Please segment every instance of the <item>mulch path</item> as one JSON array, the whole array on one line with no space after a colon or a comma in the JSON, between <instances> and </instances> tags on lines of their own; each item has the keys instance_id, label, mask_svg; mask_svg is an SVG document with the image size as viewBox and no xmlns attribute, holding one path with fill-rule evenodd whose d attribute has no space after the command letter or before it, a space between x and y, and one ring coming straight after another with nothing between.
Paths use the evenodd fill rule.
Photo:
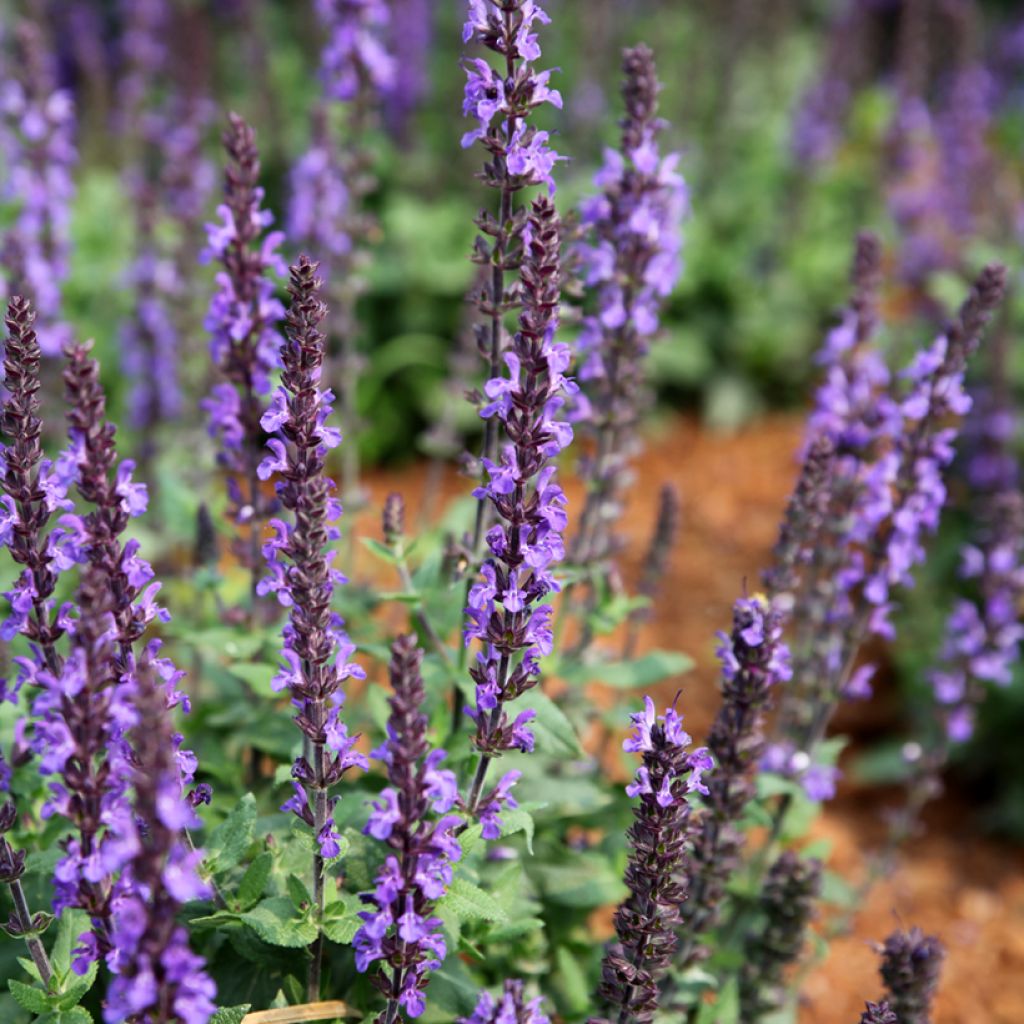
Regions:
<instances>
[{"instance_id":1,"label":"mulch path","mask_svg":"<svg viewBox=\"0 0 1024 1024\"><path fill-rule=\"evenodd\" d=\"M664 421L649 436L624 517L624 572L635 572L655 516L658 490L663 482L672 481L682 494L682 531L659 600L641 638L640 650L655 646L684 650L696 659L696 669L684 679L680 704L694 737L703 737L718 705L715 631L729 627L731 605L743 588L756 589L795 474L794 454L800 439L801 421L792 417L774 415L730 434L710 433L686 418ZM856 1024L865 998L878 998L881 989L873 945L898 925L918 925L941 936L948 950L934 1024L1020 1024L1024 1019L1024 849L987 839L979 832L968 808L951 795L938 802L927 814L928 832L906 848L895 876L873 888L854 919L848 936L834 940L827 958L807 975L801 1021L810 1024ZM817 826L817 835L833 842L829 867L854 883L863 876L873 844L881 833L880 813L886 793L846 783ZM388 490L399 489L415 509L428 472L420 465L395 473L377 473L368 478L372 509L377 509ZM876 732L880 713L884 724L887 703L884 692L874 706L840 719L841 729L855 733L865 714ZM442 485L447 496L465 493L465 483L449 475ZM358 529L379 536L368 509ZM569 487L570 507L577 507L578 492Z\"/></svg>"}]
</instances>

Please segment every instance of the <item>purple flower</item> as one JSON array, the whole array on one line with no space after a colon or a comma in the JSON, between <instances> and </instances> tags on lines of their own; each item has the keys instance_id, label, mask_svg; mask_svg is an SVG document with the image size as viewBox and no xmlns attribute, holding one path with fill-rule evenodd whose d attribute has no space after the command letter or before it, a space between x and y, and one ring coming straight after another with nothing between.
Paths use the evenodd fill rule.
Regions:
<instances>
[{"instance_id":1,"label":"purple flower","mask_svg":"<svg viewBox=\"0 0 1024 1024\"><path fill-rule=\"evenodd\" d=\"M322 54L322 75L326 94L335 100L348 101L356 97L364 81L384 94L393 88L397 69L394 58L387 52L385 40L390 18L388 4L381 0L316 0L315 9L327 41Z\"/></svg>"},{"instance_id":2,"label":"purple flower","mask_svg":"<svg viewBox=\"0 0 1024 1024\"><path fill-rule=\"evenodd\" d=\"M506 979L501 996L497 1000L486 991L482 991L472 1014L468 1017L458 1018L457 1024L550 1024L549 1019L542 1009L543 997L536 997L528 1001L525 997L523 981Z\"/></svg>"},{"instance_id":3,"label":"purple flower","mask_svg":"<svg viewBox=\"0 0 1024 1024\"><path fill-rule=\"evenodd\" d=\"M420 671L422 653L412 636L400 636L393 644L389 675L393 689L385 746L377 753L387 766L390 786L380 793L364 832L388 843L396 855L387 857L372 894L362 897L370 909L360 913L363 922L354 939L357 969L362 972L378 961L383 962L377 984L387 998L389 1017L401 1007L409 1017L417 1017L424 1009L424 995L430 971L438 969L446 954L440 919L432 915L434 903L443 896L452 877L451 863L459 859L462 851L452 832L462 824L458 816L445 814L456 796L455 774L439 767L446 754L441 749L428 750L426 736L428 721L423 711L425 692Z\"/></svg>"},{"instance_id":4,"label":"purple flower","mask_svg":"<svg viewBox=\"0 0 1024 1024\"><path fill-rule=\"evenodd\" d=\"M573 419L592 438L597 455L581 460L581 473L588 481L588 494L572 550L573 560L581 565L605 560L614 546L612 531L631 456L638 449L634 431L644 405L645 362L651 337L658 331L660 306L681 275L682 224L690 206L687 188L677 170L679 154L660 155L657 139L666 124L657 117L658 83L652 50L643 45L625 51L623 59L625 112L619 149L608 149L594 183L600 191L580 206L585 235L575 251L586 285L595 295L595 310L584 317L579 340L582 393L574 408Z\"/></svg>"}]
</instances>

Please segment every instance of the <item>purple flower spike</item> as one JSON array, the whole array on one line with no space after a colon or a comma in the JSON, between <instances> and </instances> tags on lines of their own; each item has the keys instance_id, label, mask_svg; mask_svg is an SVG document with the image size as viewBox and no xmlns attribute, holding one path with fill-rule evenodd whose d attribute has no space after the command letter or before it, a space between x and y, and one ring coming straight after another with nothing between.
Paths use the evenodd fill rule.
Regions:
<instances>
[{"instance_id":1,"label":"purple flower spike","mask_svg":"<svg viewBox=\"0 0 1024 1024\"><path fill-rule=\"evenodd\" d=\"M232 114L223 140L229 158L225 173L225 203L218 208L219 222L207 224L208 244L201 257L204 261L217 260L221 265L205 324L211 335L211 357L225 379L201 405L210 414L209 433L221 443L218 460L231 476L229 481L230 513L236 523L249 525L249 545L239 545L237 555L252 573L254 591L260 562L259 553L261 525L270 510L261 495L257 470L265 440L261 420L271 388L271 374L280 363L278 325L285 311L275 296L272 275L284 275L287 268L276 250L283 240L282 232L266 232L273 215L262 209L263 191L259 185L260 163L253 130L239 116Z\"/></svg>"},{"instance_id":2,"label":"purple flower spike","mask_svg":"<svg viewBox=\"0 0 1024 1024\"><path fill-rule=\"evenodd\" d=\"M211 895L197 873L202 851L194 851L180 839L181 824L194 823L194 815L181 793L179 771L174 754L176 744L162 687L150 668L145 665L134 682L134 731L131 739L137 755L130 776L135 792L134 804L122 827L122 850L128 854L122 876L123 890L114 905L111 937L114 948L107 962L113 974L103 1011L105 1024L121 1024L127 1020L179 1021L183 1024L207 1024L215 1011L216 986L206 973L204 960L189 949L187 930L176 920L182 904Z\"/></svg>"},{"instance_id":3,"label":"purple flower spike","mask_svg":"<svg viewBox=\"0 0 1024 1024\"><path fill-rule=\"evenodd\" d=\"M387 765L390 785L374 804L365 833L386 841L393 851L377 878L375 892L363 898L371 908L361 914L364 923L354 937L357 968L365 972L375 961L382 963L376 983L389 1001L378 1022L417 1017L422 1013L429 972L439 968L447 952L439 918L433 915L433 908L452 880L452 865L462 854L454 835L462 819L448 812L456 801L455 774L439 767L445 756L444 750L429 749L426 735L428 720L423 711L425 692L420 671L422 653L412 636L403 636L394 641L389 672L393 692L385 746L377 753Z\"/></svg>"},{"instance_id":4,"label":"purple flower spike","mask_svg":"<svg viewBox=\"0 0 1024 1024\"><path fill-rule=\"evenodd\" d=\"M880 972L887 991L886 999L900 1024L930 1024L932 1004L938 984L945 951L940 941L933 936L927 936L917 927L905 932L897 930L888 937L879 951L882 957Z\"/></svg>"},{"instance_id":5,"label":"purple flower spike","mask_svg":"<svg viewBox=\"0 0 1024 1024\"><path fill-rule=\"evenodd\" d=\"M74 191L72 174L77 158L74 142L75 112L72 94L56 87L52 55L47 53L40 28L27 21L19 24L14 34L15 52L9 58L0 95L0 134L6 171L3 201L16 207L15 221L0 246L0 263L5 293L28 295L39 315L38 337L41 350L45 356L58 356L71 339L70 328L62 320L61 286L68 273L70 212Z\"/></svg>"},{"instance_id":6,"label":"purple flower spike","mask_svg":"<svg viewBox=\"0 0 1024 1024\"><path fill-rule=\"evenodd\" d=\"M596 455L581 462L581 472L590 487L572 550L573 562L586 565L606 559L615 546L612 532L630 460L637 450L636 426L645 405L645 358L659 325L661 307L675 286L681 272L682 224L690 206L687 188L677 169L679 153L660 155L657 137L666 125L657 116L658 83L652 50L643 45L626 50L623 57L625 115L619 149L605 151L605 164L594 179L599 192L583 202L581 209L585 238L577 253L586 286L596 294L596 310L585 318L579 340L582 395L573 416L593 438Z\"/></svg>"},{"instance_id":7,"label":"purple flower spike","mask_svg":"<svg viewBox=\"0 0 1024 1024\"><path fill-rule=\"evenodd\" d=\"M522 980L505 980L501 996L496 999L485 991L481 992L476 1006L470 1017L458 1018L457 1024L550 1024L548 1016L542 1010L543 1000L540 996L527 1001Z\"/></svg>"},{"instance_id":8,"label":"purple flower spike","mask_svg":"<svg viewBox=\"0 0 1024 1024\"><path fill-rule=\"evenodd\" d=\"M288 687L296 711L295 722L309 743L311 757L300 756L293 765L296 795L285 805L312 828L319 844L313 861L314 901L321 912L324 904L324 860L339 852L328 793L351 767L367 768L366 758L355 749L356 736L349 736L341 717L345 679L365 677L362 668L348 659L355 650L331 604L334 588L345 579L332 567L328 543L337 535L330 524L341 511L332 495L335 486L325 472L326 455L341 440L336 430L325 423L331 412L331 393L320 388L325 340L319 327L327 311L319 296L321 283L316 274L317 266L304 256L290 270L290 304L285 323L281 383L263 417L263 429L276 434L267 444L273 454L262 464L266 474L280 473L274 487L281 506L292 514L292 523L274 520L275 536L263 548L270 574L261 589L277 591L280 602L289 608L289 619L284 628L283 670L278 679ZM318 990L322 942L316 941L310 968L310 990Z\"/></svg>"},{"instance_id":9,"label":"purple flower spike","mask_svg":"<svg viewBox=\"0 0 1024 1024\"><path fill-rule=\"evenodd\" d=\"M763 596L738 599L733 610L733 627L730 634L721 633L718 654L722 664L722 703L709 734L708 744L715 766L704 800L705 809L698 822L693 843L689 898L681 910L683 944L680 953L680 963L693 963L705 953L700 938L717 922L727 882L739 864L744 838L738 821L755 793L754 771L764 746L764 720L774 689L790 678L789 650L782 640L782 614Z\"/></svg>"},{"instance_id":10,"label":"purple flower spike","mask_svg":"<svg viewBox=\"0 0 1024 1024\"><path fill-rule=\"evenodd\" d=\"M327 41L322 54L322 73L325 91L332 99L347 101L354 100L365 82L381 93L389 92L394 86L397 68L394 58L388 53L385 43L390 18L389 5L383 0L316 0L315 9Z\"/></svg>"},{"instance_id":11,"label":"purple flower spike","mask_svg":"<svg viewBox=\"0 0 1024 1024\"><path fill-rule=\"evenodd\" d=\"M644 711L631 715L634 731L623 745L626 751L640 753L643 761L626 793L638 800L628 835L632 849L624 880L631 893L615 914L617 938L604 957L599 994L613 1012L608 1019L635 1024L650 1024L658 1010L659 982L677 947L675 930L680 922L680 909L687 897L688 858L687 848L690 837L690 793L704 788L700 776L711 769L711 759L704 748L690 752L691 737L682 729L681 717L672 706L658 716L652 699L646 696Z\"/></svg>"},{"instance_id":12,"label":"purple flower spike","mask_svg":"<svg viewBox=\"0 0 1024 1024\"><path fill-rule=\"evenodd\" d=\"M551 606L540 602L560 588L553 571L564 556L562 536L566 523L565 496L555 481L554 457L571 441L572 431L558 416L565 399L576 387L566 375L571 358L566 345L555 342L560 286L558 217L549 199L535 199L527 226L530 240L522 266L523 302L520 327L505 358L508 375L492 377L484 388L492 403L481 414L499 424L507 441L498 464L485 460L489 481L473 493L491 505L498 521L485 535L490 554L469 593L464 634L467 645L477 639L483 645L470 672L476 684L476 707L468 711L476 723L475 744L483 756L466 807L471 816L480 811L483 779L488 759L510 749L533 750L530 712L522 712L511 722L505 706L539 682L539 658L551 652Z\"/></svg>"}]
</instances>

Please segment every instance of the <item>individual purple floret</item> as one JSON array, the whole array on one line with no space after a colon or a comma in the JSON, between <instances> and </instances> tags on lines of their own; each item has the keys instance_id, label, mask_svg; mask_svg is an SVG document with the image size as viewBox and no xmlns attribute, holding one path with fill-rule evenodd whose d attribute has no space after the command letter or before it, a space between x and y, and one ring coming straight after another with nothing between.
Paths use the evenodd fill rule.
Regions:
<instances>
[{"instance_id":1,"label":"individual purple floret","mask_svg":"<svg viewBox=\"0 0 1024 1024\"><path fill-rule=\"evenodd\" d=\"M225 173L225 203L218 207L219 223L208 224L208 245L201 258L221 263L206 322L211 335L211 357L225 378L202 404L210 417L209 431L221 444L218 460L228 473L232 520L249 528L248 545L240 545L238 554L252 573L252 595L254 607L259 573L262 523L269 509L262 496L258 472L264 445L264 430L261 424L271 386L270 374L280 364L278 324L285 314L270 275L284 275L287 268L276 250L283 240L282 232L264 232L273 219L269 211L262 210L263 190L259 185L260 163L253 130L239 116L232 114L223 141L229 157Z\"/></svg>"},{"instance_id":2,"label":"individual purple floret","mask_svg":"<svg viewBox=\"0 0 1024 1024\"><path fill-rule=\"evenodd\" d=\"M859 1024L900 1024L899 1019L892 1010L887 1002L873 1003L868 1001L864 1012L861 1016Z\"/></svg>"},{"instance_id":3,"label":"individual purple floret","mask_svg":"<svg viewBox=\"0 0 1024 1024\"><path fill-rule=\"evenodd\" d=\"M878 950L882 958L880 971L886 990L886 999L900 1024L930 1024L932 1004L938 984L945 952L941 943L935 936L928 936L916 927L906 932L899 930L892 933Z\"/></svg>"},{"instance_id":4,"label":"individual purple floret","mask_svg":"<svg viewBox=\"0 0 1024 1024\"><path fill-rule=\"evenodd\" d=\"M634 731L622 746L625 751L640 754L643 761L626 793L637 801L628 837L632 848L624 880L631 893L615 912L617 939L609 948L603 960L599 995L612 1012L608 1018L622 1024L648 1024L658 1011L659 983L677 948L676 931L688 889L691 793L709 793L701 776L712 769L712 758L704 747L690 752L691 737L683 730L681 717L672 706L659 716L650 697L645 697L645 710L631 715Z\"/></svg>"},{"instance_id":5,"label":"individual purple floret","mask_svg":"<svg viewBox=\"0 0 1024 1024\"><path fill-rule=\"evenodd\" d=\"M715 767L703 801L704 806L693 831L688 900L680 909L680 963L685 966L707 955L701 938L717 922L729 879L738 869L745 836L739 821L755 793L754 770L764 748L764 721L774 690L791 676L789 649L782 640L782 615L762 596L739 599L734 606L731 634L720 633L719 657L722 664L722 703L709 733L708 745Z\"/></svg>"},{"instance_id":6,"label":"individual purple floret","mask_svg":"<svg viewBox=\"0 0 1024 1024\"><path fill-rule=\"evenodd\" d=\"M70 92L57 88L41 32L33 23L21 22L15 34L16 47L0 90L0 131L5 167L3 200L16 208L15 220L0 245L4 292L28 296L39 316L37 332L43 355L56 357L70 340L70 328L62 320L61 286L68 273L70 208L74 192L72 174L77 158L74 142L75 110Z\"/></svg>"},{"instance_id":7,"label":"individual purple floret","mask_svg":"<svg viewBox=\"0 0 1024 1024\"><path fill-rule=\"evenodd\" d=\"M498 521L485 535L490 553L469 593L464 632L466 645L477 639L483 645L470 672L476 684L476 707L468 710L476 724L475 744L482 757L466 804L466 811L473 817L481 810L482 787L489 760L510 749L533 750L534 738L528 724L535 714L527 709L510 720L505 707L540 680L539 658L552 652L551 607L543 599L559 589L553 570L564 555L562 533L566 525L565 496L555 481L554 459L572 440L572 429L558 416L566 398L576 387L565 375L571 359L567 345L555 342L560 292L560 222L551 200L542 196L534 201L527 225L529 244L522 263L523 304L519 328L505 357L508 376L495 375L484 387L488 403L480 414L500 425L505 441L499 461L483 460L489 480L473 494L491 505Z\"/></svg>"},{"instance_id":8,"label":"individual purple floret","mask_svg":"<svg viewBox=\"0 0 1024 1024\"><path fill-rule=\"evenodd\" d=\"M145 1024L206 1024L215 1012L216 987L206 972L204 961L189 948L187 929L177 921L181 905L211 895L198 873L203 851L193 849L181 839L181 830L199 824L188 801L182 796L176 746L162 685L148 665L143 665L132 685L134 720L130 740L135 751L131 777L135 797L121 843L129 853L123 876L124 892L117 901L111 928L114 952L107 962L113 974L103 1010L105 1024L121 1024L130 1020Z\"/></svg>"},{"instance_id":9,"label":"individual purple floret","mask_svg":"<svg viewBox=\"0 0 1024 1024\"><path fill-rule=\"evenodd\" d=\"M452 877L451 864L462 856L455 834L463 819L449 812L458 798L455 773L440 767L446 755L442 749L430 749L426 736L428 721L422 707L426 696L420 671L422 656L413 636L401 636L393 644L389 673L393 691L386 743L374 753L385 762L390 784L375 802L364 832L386 843L392 850L376 880L376 890L364 898L373 909L361 912L363 923L353 940L357 970L364 971L380 960L382 968L373 980L388 1002L376 1019L379 1024L392 1024L403 1012L408 1019L422 1015L430 971L439 969L447 953L440 920L433 912L436 902L443 896Z\"/></svg>"},{"instance_id":10,"label":"individual purple floret","mask_svg":"<svg viewBox=\"0 0 1024 1024\"><path fill-rule=\"evenodd\" d=\"M331 496L335 486L325 473L327 453L341 442L340 432L326 424L331 411L331 393L321 389L325 337L318 328L327 311L320 299L316 265L304 256L291 269L281 380L262 419L262 428L272 435L266 446L271 450L259 465L260 480L279 475L274 489L282 506L294 515L293 521L271 520L273 535L262 548L270 574L259 583L260 594L275 592L280 603L289 609L289 620L285 627L282 669L272 684L275 690L288 689L296 710L295 721L308 743L308 753L296 759L292 770L296 793L284 806L312 828L317 844L313 868L314 902L321 913L324 905L324 862L339 853L329 791L353 765L367 769L367 759L355 749L356 736L350 736L341 718L345 680L364 677L363 669L349 659L355 650L331 604L334 588L346 580L332 565L327 546L340 535L332 524L341 515L341 503ZM309 973L309 1000L319 998L322 939L316 941Z\"/></svg>"},{"instance_id":11,"label":"individual purple floret","mask_svg":"<svg viewBox=\"0 0 1024 1024\"><path fill-rule=\"evenodd\" d=\"M636 448L635 430L644 403L645 361L651 337L659 330L661 307L677 283L681 270L682 224L689 207L688 189L678 171L679 153L660 155L658 137L666 124L657 117L658 82L652 50L643 45L625 51L623 60L625 113L619 149L606 149L603 166L594 179L599 194L585 200L580 208L586 237L578 252L585 284L595 293L596 309L584 318L578 343L584 398L574 415L594 438L594 453L582 463L581 473L590 485L572 550L573 561L585 566L608 557L615 545L611 529L619 514L618 502L628 478L628 463Z\"/></svg>"},{"instance_id":12,"label":"individual purple floret","mask_svg":"<svg viewBox=\"0 0 1024 1024\"><path fill-rule=\"evenodd\" d=\"M343 101L353 100L365 82L381 93L393 88L397 67L394 59L388 52L385 42L390 18L389 5L383 0L316 0L315 8L326 42L322 55L322 74L325 91L330 98Z\"/></svg>"},{"instance_id":13,"label":"individual purple floret","mask_svg":"<svg viewBox=\"0 0 1024 1024\"><path fill-rule=\"evenodd\" d=\"M502 993L497 999L486 991L481 992L474 1010L470 1016L457 1019L457 1024L550 1024L549 1018L542 1010L543 998L539 996L527 1001L525 997L523 981L506 979Z\"/></svg>"},{"instance_id":14,"label":"individual purple floret","mask_svg":"<svg viewBox=\"0 0 1024 1024\"><path fill-rule=\"evenodd\" d=\"M530 125L528 120L534 109L547 103L561 109L562 97L548 86L551 71L535 71L532 64L542 56L535 27L551 21L536 0L467 0L468 18L463 29L463 42L475 40L499 57L500 71L480 57L463 61L467 76L462 113L478 123L461 137L464 149L479 142L488 155L480 178L486 186L498 192L497 212L482 210L475 220L480 233L475 240L472 261L482 268L480 286L468 296L481 318L475 326L477 346L488 365L488 379L500 378L507 341L504 325L505 316L521 304L519 292L507 282L506 275L519 269L526 241L526 219L517 199L521 190L544 183L554 192L553 169L560 157L548 146L549 134ZM473 558L478 557L489 520L489 502L479 499L471 549ZM482 457L496 463L500 441L499 421L488 415Z\"/></svg>"},{"instance_id":15,"label":"individual purple floret","mask_svg":"<svg viewBox=\"0 0 1024 1024\"><path fill-rule=\"evenodd\" d=\"M0 627L0 637L8 642L21 632L29 642L29 654L15 659L19 672L13 685L0 681L0 698L14 702L24 682L34 680L41 669L59 672L60 660L56 646L68 627L70 609L56 606L53 597L60 573L84 560L82 522L74 513L68 491L76 477L75 460L68 454L60 456L55 463L43 456L39 399L41 350L34 327L35 313L27 300L16 296L8 303L5 319L7 331L3 368L4 401L0 425L8 441L2 448L2 496L0 500L0 543L7 547L16 563L24 567L12 590L4 595L10 603L10 614ZM49 525L58 514L56 525Z\"/></svg>"}]
</instances>

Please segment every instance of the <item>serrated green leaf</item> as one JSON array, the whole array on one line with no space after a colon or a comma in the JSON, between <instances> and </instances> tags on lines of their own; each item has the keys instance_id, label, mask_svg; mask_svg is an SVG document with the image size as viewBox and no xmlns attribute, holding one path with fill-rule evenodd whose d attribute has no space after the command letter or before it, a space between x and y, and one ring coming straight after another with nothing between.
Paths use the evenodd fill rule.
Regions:
<instances>
[{"instance_id":1,"label":"serrated green leaf","mask_svg":"<svg viewBox=\"0 0 1024 1024\"><path fill-rule=\"evenodd\" d=\"M272 897L264 900L254 908L240 916L240 920L268 944L290 948L300 948L308 945L316 939L318 932L317 927L306 919L297 916L291 899L287 897Z\"/></svg>"},{"instance_id":2,"label":"serrated green leaf","mask_svg":"<svg viewBox=\"0 0 1024 1024\"><path fill-rule=\"evenodd\" d=\"M347 893L341 893L339 899L327 905L322 925L323 931L331 941L344 945L351 942L362 921L358 915L363 906L358 897Z\"/></svg>"},{"instance_id":3,"label":"serrated green leaf","mask_svg":"<svg viewBox=\"0 0 1024 1024\"><path fill-rule=\"evenodd\" d=\"M243 1004L235 1007L218 1009L208 1024L239 1024L250 1011L251 1004Z\"/></svg>"},{"instance_id":4,"label":"serrated green leaf","mask_svg":"<svg viewBox=\"0 0 1024 1024\"><path fill-rule=\"evenodd\" d=\"M57 1015L56 1020L56 1024L94 1024L94 1019L91 1013L84 1008L77 1005L69 1009L61 1010Z\"/></svg>"},{"instance_id":5,"label":"serrated green leaf","mask_svg":"<svg viewBox=\"0 0 1024 1024\"><path fill-rule=\"evenodd\" d=\"M491 895L474 884L462 878L455 878L440 903L450 908L461 921L485 920L498 923L507 923L509 919L505 910Z\"/></svg>"},{"instance_id":6,"label":"serrated green leaf","mask_svg":"<svg viewBox=\"0 0 1024 1024\"><path fill-rule=\"evenodd\" d=\"M58 925L57 934L50 956L54 971L58 978L63 978L70 973L72 952L78 943L78 936L92 930L88 915L83 911L76 909L65 909L61 915Z\"/></svg>"},{"instance_id":7,"label":"serrated green leaf","mask_svg":"<svg viewBox=\"0 0 1024 1024\"><path fill-rule=\"evenodd\" d=\"M224 821L214 829L206 845L206 865L214 872L229 870L240 863L253 837L257 813L255 799L249 792L242 798Z\"/></svg>"},{"instance_id":8,"label":"serrated green leaf","mask_svg":"<svg viewBox=\"0 0 1024 1024\"><path fill-rule=\"evenodd\" d=\"M22 1008L36 1014L46 1013L51 1007L50 999L44 992L39 989L11 978L8 982L8 987L13 997Z\"/></svg>"},{"instance_id":9,"label":"serrated green leaf","mask_svg":"<svg viewBox=\"0 0 1024 1024\"><path fill-rule=\"evenodd\" d=\"M516 712L533 709L535 716L528 726L535 732L537 749L550 756L577 757L583 753L579 739L573 726L562 710L538 686L521 696L516 703Z\"/></svg>"},{"instance_id":10,"label":"serrated green leaf","mask_svg":"<svg viewBox=\"0 0 1024 1024\"><path fill-rule=\"evenodd\" d=\"M305 884L295 874L289 874L286 880L286 885L290 899L296 908L302 910L310 906L312 902L312 898Z\"/></svg>"},{"instance_id":11,"label":"serrated green leaf","mask_svg":"<svg viewBox=\"0 0 1024 1024\"><path fill-rule=\"evenodd\" d=\"M88 992L95 982L98 971L98 963L94 960L90 965L85 975L80 977L74 974L66 978L61 992L56 1002L58 1008L65 1011L74 1008Z\"/></svg>"},{"instance_id":12,"label":"serrated green leaf","mask_svg":"<svg viewBox=\"0 0 1024 1024\"><path fill-rule=\"evenodd\" d=\"M244 911L250 909L262 897L271 873L273 865L273 855L267 851L263 851L255 858L248 867L238 887L235 897L235 904L239 910Z\"/></svg>"}]
</instances>

